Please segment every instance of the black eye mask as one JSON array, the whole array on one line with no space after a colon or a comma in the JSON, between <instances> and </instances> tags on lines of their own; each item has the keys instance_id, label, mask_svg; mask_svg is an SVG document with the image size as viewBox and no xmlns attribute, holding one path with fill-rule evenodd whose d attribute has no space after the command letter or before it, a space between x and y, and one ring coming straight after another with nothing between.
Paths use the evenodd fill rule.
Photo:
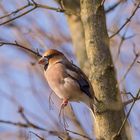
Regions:
<instances>
[{"instance_id":1,"label":"black eye mask","mask_svg":"<svg viewBox=\"0 0 140 140\"><path fill-rule=\"evenodd\" d=\"M53 58L55 56L59 54L50 54L52 55L44 56L44 57L46 60L46 64L44 65L44 69L45 71L48 67L49 63L49 59Z\"/></svg>"},{"instance_id":2,"label":"black eye mask","mask_svg":"<svg viewBox=\"0 0 140 140\"><path fill-rule=\"evenodd\" d=\"M44 65L44 70L47 70L48 66L49 63L48 63Z\"/></svg>"},{"instance_id":3,"label":"black eye mask","mask_svg":"<svg viewBox=\"0 0 140 140\"><path fill-rule=\"evenodd\" d=\"M48 59L48 60L54 57L55 56L60 55L55 53L53 54L51 54L47 56L44 56L44 58Z\"/></svg>"}]
</instances>

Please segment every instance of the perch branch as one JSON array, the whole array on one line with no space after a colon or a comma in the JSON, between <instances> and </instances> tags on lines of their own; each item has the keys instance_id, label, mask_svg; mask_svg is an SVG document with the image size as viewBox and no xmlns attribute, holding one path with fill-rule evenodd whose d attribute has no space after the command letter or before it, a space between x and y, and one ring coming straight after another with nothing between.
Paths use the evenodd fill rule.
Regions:
<instances>
[{"instance_id":1,"label":"perch branch","mask_svg":"<svg viewBox=\"0 0 140 140\"><path fill-rule=\"evenodd\" d=\"M134 10L131 15L124 23L114 34L110 36L110 40L112 38L120 32L131 20L137 11L140 5L140 2L139 2Z\"/></svg>"}]
</instances>

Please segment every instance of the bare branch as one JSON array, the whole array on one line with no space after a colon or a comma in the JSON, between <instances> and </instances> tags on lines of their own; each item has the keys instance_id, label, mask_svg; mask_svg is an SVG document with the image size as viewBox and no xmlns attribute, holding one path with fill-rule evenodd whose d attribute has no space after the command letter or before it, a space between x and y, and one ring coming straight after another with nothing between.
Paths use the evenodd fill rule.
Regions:
<instances>
[{"instance_id":1,"label":"bare branch","mask_svg":"<svg viewBox=\"0 0 140 140\"><path fill-rule=\"evenodd\" d=\"M92 139L91 138L86 136L82 134L80 134L76 132L66 129L66 131L76 135L78 135L84 138L87 138L89 140L94 140Z\"/></svg>"},{"instance_id":2,"label":"bare branch","mask_svg":"<svg viewBox=\"0 0 140 140\"><path fill-rule=\"evenodd\" d=\"M136 102L138 97L139 97L140 91L140 89L139 89L136 95L136 96L133 100L133 102L124 120L120 128L117 133L114 137L113 140L114 140L119 137L124 126L130 114L132 109Z\"/></svg>"},{"instance_id":3,"label":"bare branch","mask_svg":"<svg viewBox=\"0 0 140 140\"><path fill-rule=\"evenodd\" d=\"M0 46L6 45L13 46L20 48L29 52L39 57L41 57L41 53L40 55L38 51L37 52L30 49L24 46L19 44L19 42L18 44L16 40L15 43L10 42L0 41Z\"/></svg>"},{"instance_id":4,"label":"bare branch","mask_svg":"<svg viewBox=\"0 0 140 140\"><path fill-rule=\"evenodd\" d=\"M48 130L35 124L34 124L28 120L30 122L28 123L15 122L3 120L0 120L0 123L8 124L21 127L26 128L32 128L43 131L47 131L49 134L60 137L65 135L66 137L67 135L67 133L63 132L54 131L50 130ZM89 140L94 140L82 134L80 134L76 132L66 129L66 131L76 135L80 136L84 138L87 138Z\"/></svg>"},{"instance_id":5,"label":"bare branch","mask_svg":"<svg viewBox=\"0 0 140 140\"><path fill-rule=\"evenodd\" d=\"M124 107L125 106L133 102L134 100L134 98L131 99L123 103ZM140 96L136 98L135 96L135 99L136 101L140 100Z\"/></svg>"},{"instance_id":6,"label":"bare branch","mask_svg":"<svg viewBox=\"0 0 140 140\"><path fill-rule=\"evenodd\" d=\"M29 7L29 3L28 5L26 5L10 13L0 17L0 19L2 19L10 16L13 15L17 14L18 12L23 10L28 7Z\"/></svg>"},{"instance_id":7,"label":"bare branch","mask_svg":"<svg viewBox=\"0 0 140 140\"><path fill-rule=\"evenodd\" d=\"M125 37L128 30L129 25L128 27L127 25L127 28L124 33L121 37L121 40L118 47L118 52L117 53L115 63L119 57L121 49L123 42L128 38Z\"/></svg>"},{"instance_id":8,"label":"bare branch","mask_svg":"<svg viewBox=\"0 0 140 140\"><path fill-rule=\"evenodd\" d=\"M135 56L135 57L133 61L128 68L126 72L120 81L119 84L124 80L131 69L137 60L138 56L139 58L139 53L137 53L135 48L135 44L133 42L133 52Z\"/></svg>"},{"instance_id":9,"label":"bare branch","mask_svg":"<svg viewBox=\"0 0 140 140\"><path fill-rule=\"evenodd\" d=\"M27 123L15 122L3 120L0 120L0 123L8 124L21 127L24 128L33 128L38 130L45 131L52 135L56 136L67 135L63 132L64 133L61 132L49 130L46 129L34 124L35 125L31 125Z\"/></svg>"},{"instance_id":10,"label":"bare branch","mask_svg":"<svg viewBox=\"0 0 140 140\"><path fill-rule=\"evenodd\" d=\"M0 22L0 26L3 25L4 25L12 21L25 15L29 13L38 8L41 8L51 10L58 12L64 12L64 9L51 7L47 5L43 5L35 2L35 1L32 0L32 4L29 0L28 3L26 5L8 14L0 17L0 19L3 19L9 17L7 18L11 18L1 23ZM19 13L20 12L23 12L15 17L11 17L11 16ZM24 10L28 8L31 7L32 7L32 8L24 12L21 11L23 11Z\"/></svg>"},{"instance_id":11,"label":"bare branch","mask_svg":"<svg viewBox=\"0 0 140 140\"><path fill-rule=\"evenodd\" d=\"M111 6L107 9L105 11L107 14L112 11L117 7L119 6L122 1L123 0L121 0L117 2Z\"/></svg>"},{"instance_id":12,"label":"bare branch","mask_svg":"<svg viewBox=\"0 0 140 140\"><path fill-rule=\"evenodd\" d=\"M37 134L31 131L29 132L33 134L41 140L46 140Z\"/></svg>"},{"instance_id":13,"label":"bare branch","mask_svg":"<svg viewBox=\"0 0 140 140\"><path fill-rule=\"evenodd\" d=\"M136 7L134 11L133 11L131 15L125 22L118 30L119 31L117 31L112 35L110 36L110 40L112 38L120 32L131 20L135 14L138 9L140 5L140 2L139 2Z\"/></svg>"},{"instance_id":14,"label":"bare branch","mask_svg":"<svg viewBox=\"0 0 140 140\"><path fill-rule=\"evenodd\" d=\"M31 125L26 123L16 122L8 121L4 120L0 120L0 123L11 124L12 125L19 126L25 128L32 128L44 131L48 131L48 130L39 126L35 125Z\"/></svg>"}]
</instances>

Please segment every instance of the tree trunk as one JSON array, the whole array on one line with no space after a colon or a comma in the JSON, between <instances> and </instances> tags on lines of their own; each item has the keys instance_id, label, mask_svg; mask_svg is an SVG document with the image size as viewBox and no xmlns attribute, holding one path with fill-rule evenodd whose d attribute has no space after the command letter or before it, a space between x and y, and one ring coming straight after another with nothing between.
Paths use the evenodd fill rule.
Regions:
<instances>
[{"instance_id":1,"label":"tree trunk","mask_svg":"<svg viewBox=\"0 0 140 140\"><path fill-rule=\"evenodd\" d=\"M91 80L95 94L99 101L102 101L104 104L104 111L100 113L96 113L95 120L95 129L96 139L99 140L112 140L114 136L115 135L116 135L121 126L122 122L124 119L124 112L120 95L117 83L116 76L111 56L109 48L109 40L107 32L106 24L105 15L104 9L100 2L103 0L81 0L80 3L81 9L81 13L80 13L84 28L85 34L85 40L87 53L88 57L91 67ZM118 139L119 140L128 140L127 134L125 129L123 129ZM101 111L99 107L99 112Z\"/></svg>"},{"instance_id":2,"label":"tree trunk","mask_svg":"<svg viewBox=\"0 0 140 140\"><path fill-rule=\"evenodd\" d=\"M66 11L65 14L66 15L70 30L71 34L72 41L74 49L75 49L75 53L81 69L85 72L87 76L89 75L89 71L90 67L87 57L86 49L85 47L85 43L84 30L80 15L80 1L78 0L56 0L65 11Z\"/></svg>"},{"instance_id":3,"label":"tree trunk","mask_svg":"<svg viewBox=\"0 0 140 140\"><path fill-rule=\"evenodd\" d=\"M89 71L90 67L87 57L86 49L85 46L85 42L84 31L83 26L81 20L82 19L78 16L72 15L67 15L67 18L71 33L72 40L76 55L78 61L81 68L86 74L87 76L89 75Z\"/></svg>"}]
</instances>

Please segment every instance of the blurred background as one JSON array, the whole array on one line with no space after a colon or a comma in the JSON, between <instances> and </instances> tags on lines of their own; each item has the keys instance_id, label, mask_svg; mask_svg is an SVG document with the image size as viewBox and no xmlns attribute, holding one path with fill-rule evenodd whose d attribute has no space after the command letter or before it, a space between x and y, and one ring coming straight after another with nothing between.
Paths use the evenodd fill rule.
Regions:
<instances>
[{"instance_id":1,"label":"blurred background","mask_svg":"<svg viewBox=\"0 0 140 140\"><path fill-rule=\"evenodd\" d=\"M36 125L49 131L43 131L31 128L23 128L17 125L13 125L0 123L0 140L38 140L42 138L46 140L54 140L61 139L61 137L65 137L82 140L87 139L79 135L80 133L89 138L94 138L93 129L93 123L89 111L85 105L81 103L70 103L64 112L65 119L61 119L59 116L61 100L52 93L43 75L43 68L37 63L38 59L35 55L11 45L0 46L0 120L4 120L12 122L20 122L25 123L29 121ZM78 43L82 43L84 39L79 29L81 25L77 23L78 19L75 14L60 12L43 8L37 8L25 15L14 20L7 24L2 24L6 21L28 10L33 7L28 7L22 11L11 13L22 7L28 4L29 1L25 0L21 1L17 0L0 0L0 41L10 42L14 42L16 41L24 46L42 54L46 50L50 48L54 48L63 52L75 64L81 67L88 76L89 70L89 65L87 60L85 51L80 53L81 49L77 48L80 46L84 48L83 44L74 44L74 37L80 38L79 39ZM125 92L130 92L135 96L140 87L140 63L138 63L140 50L140 12L138 8L136 13L122 30L110 39L110 48L116 71L120 91ZM109 36L116 32L126 21L133 13L137 5L138 0L106 0L104 4L105 6L107 27ZM129 121L131 126L132 134L134 140L139 140L140 136L140 116L139 101L137 101L129 117ZM37 3L57 8L62 8L55 1L45 0L36 0ZM64 122L69 132L69 137L64 131ZM131 98L129 95L121 97L125 101ZM3 16L8 14L12 14L4 19ZM126 112L129 110L129 104L126 108ZM74 24L76 22L76 27Z\"/></svg>"}]
</instances>

